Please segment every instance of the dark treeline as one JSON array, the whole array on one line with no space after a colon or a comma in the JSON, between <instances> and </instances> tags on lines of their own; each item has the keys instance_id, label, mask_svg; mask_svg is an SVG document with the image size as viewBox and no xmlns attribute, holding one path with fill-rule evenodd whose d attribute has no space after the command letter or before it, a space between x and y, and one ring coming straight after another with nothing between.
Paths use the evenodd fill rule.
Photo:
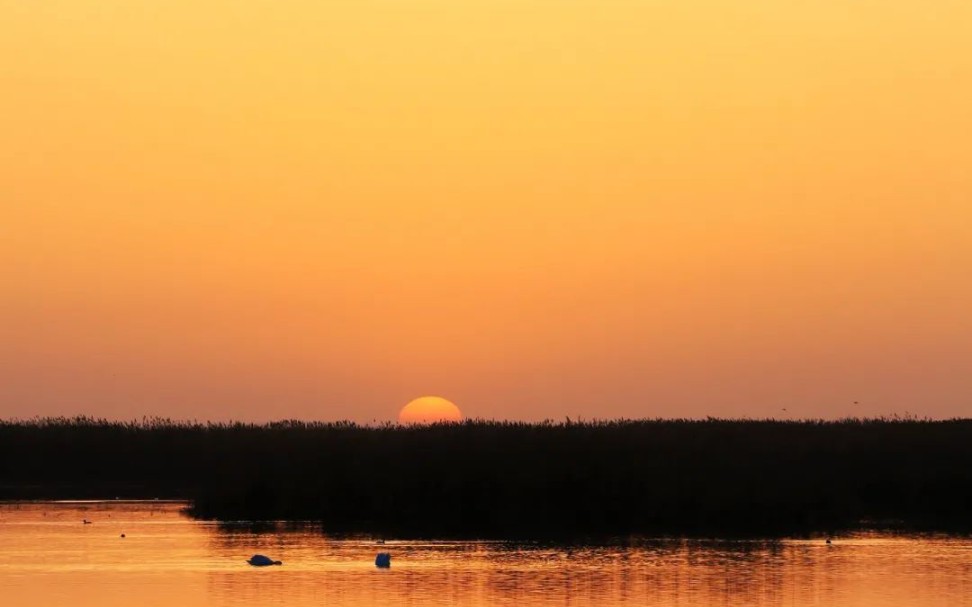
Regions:
<instances>
[{"instance_id":1,"label":"dark treeline","mask_svg":"<svg viewBox=\"0 0 972 607\"><path fill-rule=\"evenodd\" d=\"M972 420L862 420L826 421L668 420L541 424L481 422L420 427L363 427L348 423L281 422L266 425L174 423L163 419L123 424L81 418L0 422L0 499L101 498L187 498L196 517L223 520L294 520L319 522L325 531L410 536L527 538L641 534L714 535L762 535L828 533L866 525L963 532L972 529Z\"/></svg>"}]
</instances>

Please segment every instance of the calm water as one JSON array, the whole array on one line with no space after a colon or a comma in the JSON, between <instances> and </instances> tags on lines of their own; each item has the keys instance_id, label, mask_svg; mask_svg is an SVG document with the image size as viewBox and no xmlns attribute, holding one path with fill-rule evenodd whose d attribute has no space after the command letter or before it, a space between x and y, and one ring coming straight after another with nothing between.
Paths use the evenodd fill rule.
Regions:
<instances>
[{"instance_id":1,"label":"calm water","mask_svg":"<svg viewBox=\"0 0 972 607\"><path fill-rule=\"evenodd\" d=\"M323 605L712 605L943 606L972 605L972 543L969 539L929 538L867 535L839 539L829 548L823 541L739 542L661 540L609 547L560 547L482 542L389 542L382 548L369 539L336 540L308 531L253 532L193 521L181 515L178 503L0 504L0 604L16 606L92 606L137 605L174 607L260 605L316 606ZM283 561L285 565L258 570L243 561L257 551ZM392 569L378 571L372 563L379 549L393 553Z\"/></svg>"}]
</instances>

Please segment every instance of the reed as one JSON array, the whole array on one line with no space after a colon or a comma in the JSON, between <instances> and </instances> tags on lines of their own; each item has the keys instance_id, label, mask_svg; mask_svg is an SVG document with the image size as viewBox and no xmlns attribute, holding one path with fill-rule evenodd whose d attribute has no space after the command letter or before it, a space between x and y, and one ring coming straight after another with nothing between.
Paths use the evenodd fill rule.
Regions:
<instances>
[{"instance_id":1,"label":"reed","mask_svg":"<svg viewBox=\"0 0 972 607\"><path fill-rule=\"evenodd\" d=\"M87 418L0 421L0 499L103 498L186 498L192 515L205 519L317 521L326 532L423 537L538 538L642 534L768 536L833 532L869 526L966 532L972 525L972 420L866 419L791 421L765 420L634 420L528 423L479 421L418 427L289 421L266 424L178 422L160 418L123 423Z\"/></svg>"}]
</instances>

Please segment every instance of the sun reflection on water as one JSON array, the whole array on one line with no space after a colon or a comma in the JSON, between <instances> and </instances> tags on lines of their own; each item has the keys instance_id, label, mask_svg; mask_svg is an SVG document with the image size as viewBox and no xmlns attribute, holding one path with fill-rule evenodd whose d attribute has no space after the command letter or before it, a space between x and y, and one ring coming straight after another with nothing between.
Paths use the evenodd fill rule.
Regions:
<instances>
[{"instance_id":1,"label":"sun reflection on water","mask_svg":"<svg viewBox=\"0 0 972 607\"><path fill-rule=\"evenodd\" d=\"M501 542L398 541L390 538L381 546L371 537L332 539L314 528L277 526L267 529L199 522L184 517L181 504L140 503L62 504L36 503L0 505L0 584L5 594L4 604L46 606L180 605L185 607L284 604L299 607L314 605L599 605L750 605L894 607L971 604L972 542L966 538L899 536L865 534L839 539L830 547L821 540L744 541L634 540L602 545L521 544ZM283 567L251 568L244 561L256 552L284 561ZM376 570L373 559L379 550L393 553L392 569Z\"/></svg>"}]
</instances>

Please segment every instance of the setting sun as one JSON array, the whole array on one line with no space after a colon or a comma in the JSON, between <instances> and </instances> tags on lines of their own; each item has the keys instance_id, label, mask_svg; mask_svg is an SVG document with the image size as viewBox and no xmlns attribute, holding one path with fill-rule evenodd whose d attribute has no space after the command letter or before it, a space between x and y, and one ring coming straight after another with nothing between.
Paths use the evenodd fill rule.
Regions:
<instances>
[{"instance_id":1,"label":"setting sun","mask_svg":"<svg viewBox=\"0 0 972 607\"><path fill-rule=\"evenodd\" d=\"M400 423L418 424L442 422L462 422L463 416L459 408L449 400L435 396L424 396L413 400L401 409L398 418Z\"/></svg>"}]
</instances>

